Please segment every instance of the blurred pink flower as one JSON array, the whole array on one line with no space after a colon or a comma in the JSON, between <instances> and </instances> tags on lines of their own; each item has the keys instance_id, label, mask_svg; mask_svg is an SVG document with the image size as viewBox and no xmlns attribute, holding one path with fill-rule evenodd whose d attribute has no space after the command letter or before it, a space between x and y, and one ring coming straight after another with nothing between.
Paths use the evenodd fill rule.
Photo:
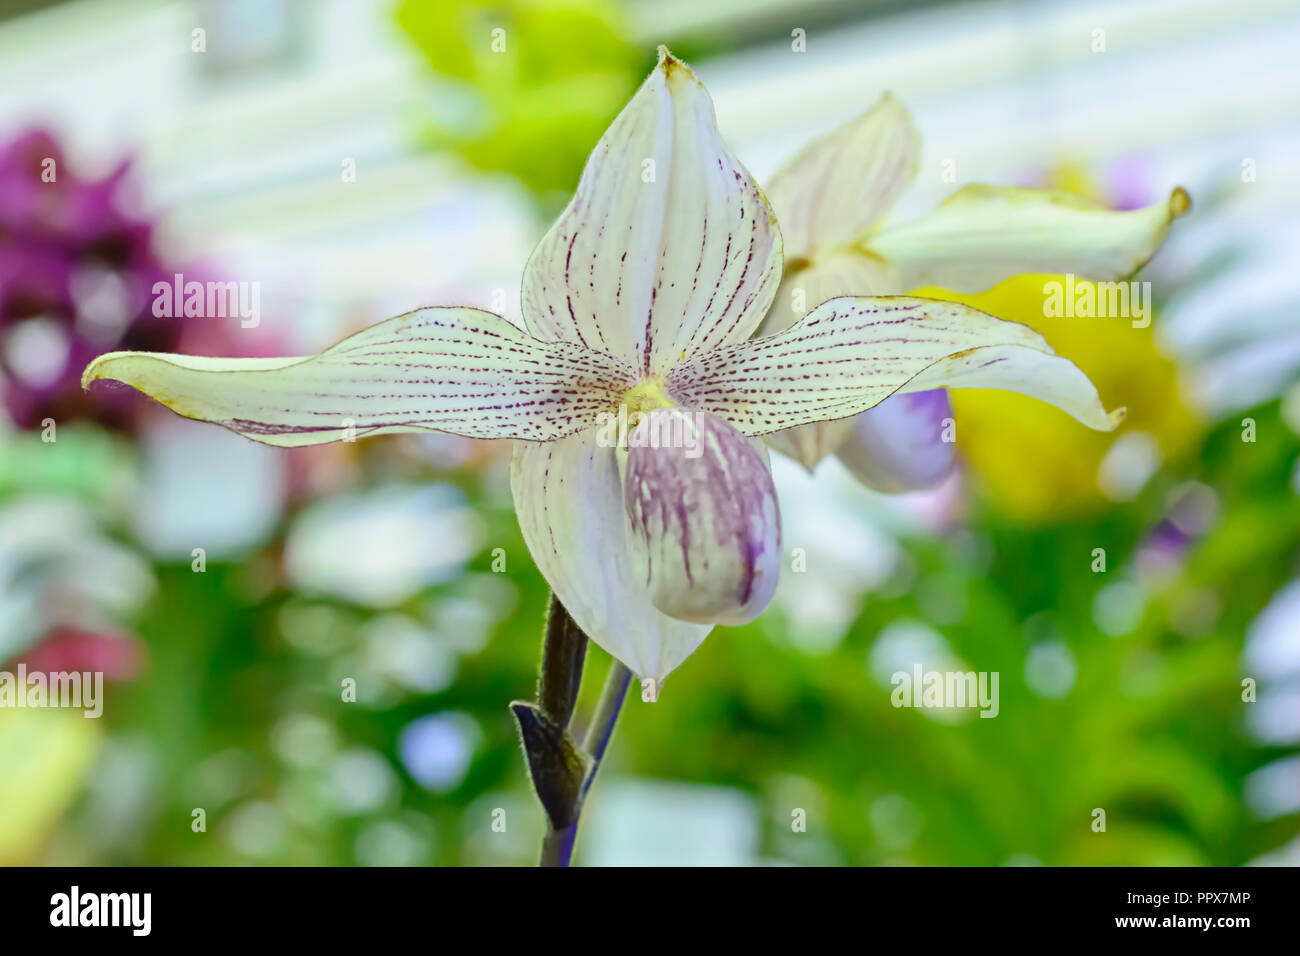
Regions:
<instances>
[{"instance_id":1,"label":"blurred pink flower","mask_svg":"<svg viewBox=\"0 0 1300 956\"><path fill-rule=\"evenodd\" d=\"M26 653L21 659L29 673L102 672L108 680L127 681L136 677L143 667L145 656L143 645L132 636L62 627L55 629L40 643Z\"/></svg>"}]
</instances>

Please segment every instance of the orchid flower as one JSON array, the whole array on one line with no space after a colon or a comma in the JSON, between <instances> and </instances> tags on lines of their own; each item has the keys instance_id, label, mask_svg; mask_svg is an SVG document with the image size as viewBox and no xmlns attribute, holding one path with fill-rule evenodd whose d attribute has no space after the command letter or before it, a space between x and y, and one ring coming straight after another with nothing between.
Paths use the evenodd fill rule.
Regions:
<instances>
[{"instance_id":1,"label":"orchid flower","mask_svg":"<svg viewBox=\"0 0 1300 956\"><path fill-rule=\"evenodd\" d=\"M1171 223L1190 207L1187 192L1177 187L1167 201L1131 211L1115 212L1063 191L972 185L959 189L926 218L879 229L879 223L919 170L921 138L905 108L887 93L866 114L805 147L778 171L767 188L786 240L783 284L758 334L771 335L795 325L806 311L835 296L894 295L924 286L937 286L955 292L981 292L1008 278L1027 273L1071 273L1104 281L1126 277L1145 265L1163 241ZM933 486L945 477L954 463L954 443L944 427L953 414L945 391L907 390L854 417L818 423L768 436L769 444L811 469L833 452L860 481L881 491L902 491Z\"/></svg>"},{"instance_id":2,"label":"orchid flower","mask_svg":"<svg viewBox=\"0 0 1300 956\"><path fill-rule=\"evenodd\" d=\"M523 537L544 578L578 627L643 679L659 682L692 653L716 623L743 624L760 613L774 592L782 560L780 516L762 437L783 429L851 417L894 395L951 386L1010 389L1047 400L1096 430L1113 428L1119 414L1107 414L1088 378L1031 330L955 303L901 297L833 298L777 335L751 339L772 303L782 272L782 239L768 199L720 138L710 97L689 68L661 47L658 65L597 144L571 202L531 255L522 280L524 331L493 313L471 308L426 308L388 319L311 357L248 359L128 352L104 354L87 368L83 381L115 380L140 390L179 413L272 445L295 446L391 432L438 431L473 437L514 439L512 490ZM626 440L609 440L609 423L622 412L633 429ZM804 249L809 220L793 209L792 231Z\"/></svg>"}]
</instances>

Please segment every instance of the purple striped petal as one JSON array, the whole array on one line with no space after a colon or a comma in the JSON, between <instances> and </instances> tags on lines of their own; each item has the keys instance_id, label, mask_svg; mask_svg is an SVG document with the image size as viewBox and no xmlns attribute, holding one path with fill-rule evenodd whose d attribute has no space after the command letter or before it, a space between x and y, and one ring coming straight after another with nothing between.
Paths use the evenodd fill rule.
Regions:
<instances>
[{"instance_id":1,"label":"purple striped petal","mask_svg":"<svg viewBox=\"0 0 1300 956\"><path fill-rule=\"evenodd\" d=\"M595 428L550 443L516 442L510 479L518 521L531 555L551 588L585 634L642 678L661 681L700 645L711 628L667 617L649 603L644 585L634 571L626 541L623 493L615 447L600 445Z\"/></svg>"},{"instance_id":2,"label":"purple striped petal","mask_svg":"<svg viewBox=\"0 0 1300 956\"><path fill-rule=\"evenodd\" d=\"M760 329L760 334L768 335L783 331L801 320L823 302L840 296L891 295L903 292L897 272L890 264L854 248L834 251L820 256L817 261L785 275L771 308ZM769 446L797 461L812 473L821 460L838 449L853 428L853 419L845 419L813 423L767 435L766 440Z\"/></svg>"},{"instance_id":3,"label":"purple striped petal","mask_svg":"<svg viewBox=\"0 0 1300 956\"><path fill-rule=\"evenodd\" d=\"M539 338L572 341L618 357L644 374L663 374L677 360L749 337L766 312L779 281L782 247L773 212L758 186L721 141L710 97L689 68L661 48L660 62L597 145L583 173L576 195L533 253L524 275L523 312L530 331Z\"/></svg>"},{"instance_id":4,"label":"purple striped petal","mask_svg":"<svg viewBox=\"0 0 1300 956\"><path fill-rule=\"evenodd\" d=\"M896 394L852 419L852 428L835 454L853 475L869 487L885 492L904 492L934 487L949 474L955 461L952 422L952 407L945 389Z\"/></svg>"},{"instance_id":5,"label":"purple striped petal","mask_svg":"<svg viewBox=\"0 0 1300 956\"><path fill-rule=\"evenodd\" d=\"M389 319L348 338L317 356L301 358L209 358L161 353L120 352L103 355L85 369L83 386L102 380L120 381L141 391L185 417L215 423L257 441L280 446L308 445L381 433L434 430L472 437L548 440L566 436L595 423L601 413L616 407L633 380L630 369L609 357L569 343L539 342L495 314L468 308L428 308Z\"/></svg>"},{"instance_id":6,"label":"purple striped petal","mask_svg":"<svg viewBox=\"0 0 1300 956\"><path fill-rule=\"evenodd\" d=\"M781 563L781 529L773 482L760 444L752 443L716 416L674 408L658 408L644 415L629 438L624 489L629 545L633 568L655 607L674 618L708 624L743 624L763 611L775 591Z\"/></svg>"},{"instance_id":7,"label":"purple striped petal","mask_svg":"<svg viewBox=\"0 0 1300 956\"><path fill-rule=\"evenodd\" d=\"M760 435L813 422L839 419L865 411L896 392L915 392L944 387L995 388L1019 392L1054 404L1090 428L1109 432L1122 420L1122 410L1107 414L1090 380L1074 364L1055 355L1042 337L1028 327L999 319L959 303L899 296L831 299L785 332L728 347L675 368L667 378L668 392L677 404L710 412L726 420L746 435Z\"/></svg>"}]
</instances>

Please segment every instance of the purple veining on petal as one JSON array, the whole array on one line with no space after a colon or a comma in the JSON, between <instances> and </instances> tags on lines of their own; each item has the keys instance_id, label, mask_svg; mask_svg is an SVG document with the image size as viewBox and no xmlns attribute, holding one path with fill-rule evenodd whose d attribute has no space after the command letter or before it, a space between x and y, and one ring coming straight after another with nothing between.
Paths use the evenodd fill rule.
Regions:
<instances>
[{"instance_id":1,"label":"purple veining on petal","mask_svg":"<svg viewBox=\"0 0 1300 956\"><path fill-rule=\"evenodd\" d=\"M945 388L912 393L896 394L856 417L851 432L837 452L837 456L858 479L879 491L900 492L934 487L947 476L954 463L954 432L949 426L953 415L950 401Z\"/></svg>"},{"instance_id":2,"label":"purple veining on petal","mask_svg":"<svg viewBox=\"0 0 1300 956\"><path fill-rule=\"evenodd\" d=\"M91 373L95 379L117 379L155 396L192 418L216 422L248 437L312 436L331 441L342 429L354 430L358 436L382 429L411 426L473 437L553 440L599 422L601 414L609 414L634 380L631 370L618 361L569 342L538 343L497 315L471 309L431 308L399 316L358 333L317 356L308 357L277 368L241 367L237 359L216 375L159 357L106 357ZM151 376L140 370L151 365Z\"/></svg>"},{"instance_id":3,"label":"purple veining on petal","mask_svg":"<svg viewBox=\"0 0 1300 956\"><path fill-rule=\"evenodd\" d=\"M685 64L663 62L614 122L591 155L574 198L534 252L525 271L522 304L528 329L541 338L583 342L631 364L640 375L663 374L678 361L747 337L760 320L780 281L779 229L758 186L728 150L717 131L711 100Z\"/></svg>"},{"instance_id":4,"label":"purple veining on petal","mask_svg":"<svg viewBox=\"0 0 1300 956\"><path fill-rule=\"evenodd\" d=\"M667 615L702 623L741 624L754 618L766 606L776 587L781 557L780 523L773 483L763 455L745 437L716 416L674 408L658 408L645 415L630 437L624 489L629 545L635 571L643 577L653 604Z\"/></svg>"}]
</instances>

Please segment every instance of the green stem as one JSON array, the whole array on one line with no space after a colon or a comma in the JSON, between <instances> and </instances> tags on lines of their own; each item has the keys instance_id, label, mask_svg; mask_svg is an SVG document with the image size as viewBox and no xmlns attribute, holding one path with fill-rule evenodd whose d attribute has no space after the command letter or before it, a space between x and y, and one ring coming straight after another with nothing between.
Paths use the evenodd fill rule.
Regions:
<instances>
[{"instance_id":1,"label":"green stem","mask_svg":"<svg viewBox=\"0 0 1300 956\"><path fill-rule=\"evenodd\" d=\"M543 713L556 725L567 728L575 708L581 681L588 639L556 597L552 595L548 610L537 696L537 702Z\"/></svg>"},{"instance_id":2,"label":"green stem","mask_svg":"<svg viewBox=\"0 0 1300 956\"><path fill-rule=\"evenodd\" d=\"M576 837L577 821L558 831L548 823L542 846L538 867L568 867Z\"/></svg>"},{"instance_id":3,"label":"green stem","mask_svg":"<svg viewBox=\"0 0 1300 956\"><path fill-rule=\"evenodd\" d=\"M582 807L609 743L632 677L631 670L615 659L580 750L568 731L580 685L588 639L560 602L552 595L546 625L536 703L516 701L511 706L519 724L532 782L546 815L546 831L538 864L542 866L569 866Z\"/></svg>"},{"instance_id":4,"label":"green stem","mask_svg":"<svg viewBox=\"0 0 1300 956\"><path fill-rule=\"evenodd\" d=\"M630 670L618 660L613 660L598 704L584 738L583 747L590 762L567 825L558 829L548 823L543 843L539 865L565 867L569 865L576 839L578 824L586 796L595 778L611 738L632 678Z\"/></svg>"},{"instance_id":5,"label":"green stem","mask_svg":"<svg viewBox=\"0 0 1300 956\"><path fill-rule=\"evenodd\" d=\"M581 790L579 808L593 782L611 738L632 678L632 673L622 662L614 659L595 712L585 735L583 747L592 760Z\"/></svg>"}]
</instances>

